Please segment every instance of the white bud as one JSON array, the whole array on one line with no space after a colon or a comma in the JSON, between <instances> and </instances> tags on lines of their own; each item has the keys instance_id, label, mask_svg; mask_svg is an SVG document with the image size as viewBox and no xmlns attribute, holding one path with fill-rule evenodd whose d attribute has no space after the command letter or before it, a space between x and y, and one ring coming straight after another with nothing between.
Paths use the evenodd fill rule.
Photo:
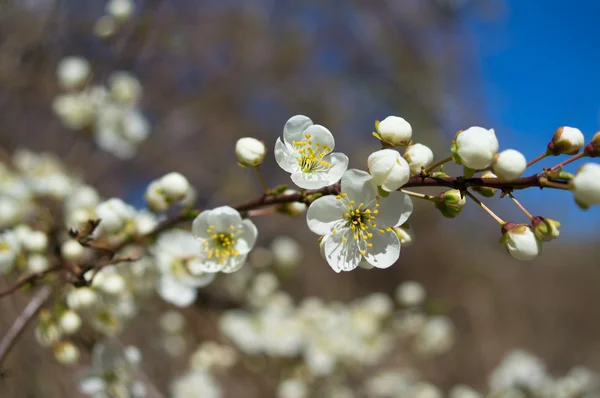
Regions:
<instances>
[{"instance_id":1,"label":"white bud","mask_svg":"<svg viewBox=\"0 0 600 398\"><path fill-rule=\"evenodd\" d=\"M411 390L411 398L443 398L443 395L439 388L429 383L421 382L413 386Z\"/></svg>"},{"instance_id":2,"label":"white bud","mask_svg":"<svg viewBox=\"0 0 600 398\"><path fill-rule=\"evenodd\" d=\"M135 214L135 209L125 203L121 199L113 198L99 204L96 208L96 214L99 219L101 219L101 226L104 231L108 233L116 233L120 231L125 227L126 223L134 218Z\"/></svg>"},{"instance_id":3,"label":"white bud","mask_svg":"<svg viewBox=\"0 0 600 398\"><path fill-rule=\"evenodd\" d=\"M142 86L138 79L131 73L124 71L113 72L108 78L108 82L111 95L115 101L124 104L133 104L137 102L141 95L142 91Z\"/></svg>"},{"instance_id":4,"label":"white bud","mask_svg":"<svg viewBox=\"0 0 600 398\"><path fill-rule=\"evenodd\" d=\"M44 271L49 268L49 261L44 255L38 254L30 254L27 259L27 266L28 270L32 273L39 273Z\"/></svg>"},{"instance_id":5,"label":"white bud","mask_svg":"<svg viewBox=\"0 0 600 398\"><path fill-rule=\"evenodd\" d=\"M122 293L125 290L126 286L125 280L119 274L110 272L112 273L107 273L101 278L97 278L101 275L99 273L94 279L94 286L96 286L100 289L108 294L115 295ZM96 283L97 279L99 281L97 285Z\"/></svg>"},{"instance_id":6,"label":"white bud","mask_svg":"<svg viewBox=\"0 0 600 398\"><path fill-rule=\"evenodd\" d=\"M58 326L50 321L46 322L40 322L36 328L34 332L35 337L39 344L45 347L51 346L55 343L60 339L62 335L61 331Z\"/></svg>"},{"instance_id":7,"label":"white bud","mask_svg":"<svg viewBox=\"0 0 600 398\"><path fill-rule=\"evenodd\" d=\"M14 234L9 232L4 233L0 234L0 275L10 272L15 264L16 259L20 249L18 238Z\"/></svg>"},{"instance_id":8,"label":"white bud","mask_svg":"<svg viewBox=\"0 0 600 398\"><path fill-rule=\"evenodd\" d=\"M84 247L77 241L73 239L64 242L61 247L61 254L64 259L71 262L78 262L84 257L85 251Z\"/></svg>"},{"instance_id":9,"label":"white bud","mask_svg":"<svg viewBox=\"0 0 600 398\"><path fill-rule=\"evenodd\" d=\"M555 132L552 139L548 145L547 150L547 154L558 155L562 154L573 155L578 153L585 143L585 138L583 134L579 129L571 127L564 126L558 128Z\"/></svg>"},{"instance_id":10,"label":"white bud","mask_svg":"<svg viewBox=\"0 0 600 398\"><path fill-rule=\"evenodd\" d=\"M104 15L98 19L94 25L93 31L96 36L102 39L107 39L113 37L117 33L118 27L117 22L113 16L109 15Z\"/></svg>"},{"instance_id":11,"label":"white bud","mask_svg":"<svg viewBox=\"0 0 600 398\"><path fill-rule=\"evenodd\" d=\"M486 169L491 163L495 154L497 153L499 145L495 134L494 129L488 129L474 126L458 133L453 142L452 151L458 157L457 162L472 169Z\"/></svg>"},{"instance_id":12,"label":"white bud","mask_svg":"<svg viewBox=\"0 0 600 398\"><path fill-rule=\"evenodd\" d=\"M412 135L412 127L405 119L395 116L388 116L377 125L377 129L380 136L387 142L397 146L403 145L407 145L410 143Z\"/></svg>"},{"instance_id":13,"label":"white bud","mask_svg":"<svg viewBox=\"0 0 600 398\"><path fill-rule=\"evenodd\" d=\"M302 202L293 202L289 203L285 203L278 209L282 212L291 216L297 216L305 212L307 208L306 204ZM297 193L298 192L292 189L287 189L282 193L288 195Z\"/></svg>"},{"instance_id":14,"label":"white bud","mask_svg":"<svg viewBox=\"0 0 600 398\"><path fill-rule=\"evenodd\" d=\"M150 209L155 212L161 212L165 211L169 208L169 204L165 197L162 193L161 186L159 181L152 181L146 190L144 197Z\"/></svg>"},{"instance_id":15,"label":"white bud","mask_svg":"<svg viewBox=\"0 0 600 398\"><path fill-rule=\"evenodd\" d=\"M262 163L265 157L266 153L266 148L263 142L251 137L245 137L238 140L235 147L235 152L239 163L243 166L257 166Z\"/></svg>"},{"instance_id":16,"label":"white bud","mask_svg":"<svg viewBox=\"0 0 600 398\"><path fill-rule=\"evenodd\" d=\"M287 269L296 267L302 259L303 254L302 247L292 238L285 236L279 236L274 239L271 244L271 249L276 266Z\"/></svg>"},{"instance_id":17,"label":"white bud","mask_svg":"<svg viewBox=\"0 0 600 398\"><path fill-rule=\"evenodd\" d=\"M87 308L94 304L97 299L97 295L95 291L90 288L86 287L82 287L70 291L66 296L66 300L68 307L76 310L79 309Z\"/></svg>"},{"instance_id":18,"label":"white bud","mask_svg":"<svg viewBox=\"0 0 600 398\"><path fill-rule=\"evenodd\" d=\"M590 206L600 204L600 164L592 163L586 163L578 169L574 177L570 182L570 187L573 192L575 199L579 206L586 209Z\"/></svg>"},{"instance_id":19,"label":"white bud","mask_svg":"<svg viewBox=\"0 0 600 398\"><path fill-rule=\"evenodd\" d=\"M419 352L426 355L437 354L448 351L454 345L454 328L450 319L445 316L434 316L429 318L418 333L416 347Z\"/></svg>"},{"instance_id":20,"label":"white bud","mask_svg":"<svg viewBox=\"0 0 600 398\"><path fill-rule=\"evenodd\" d=\"M85 58L76 56L62 58L57 67L57 74L59 85L63 88L68 90L80 88L86 84L90 76L90 64Z\"/></svg>"},{"instance_id":21,"label":"white bud","mask_svg":"<svg viewBox=\"0 0 600 398\"><path fill-rule=\"evenodd\" d=\"M537 240L534 233L528 225L522 224L514 224L508 223L503 229L503 236L500 242L504 243L506 249L512 257L518 260L532 260L540 254L542 247L541 242Z\"/></svg>"},{"instance_id":22,"label":"white bud","mask_svg":"<svg viewBox=\"0 0 600 398\"><path fill-rule=\"evenodd\" d=\"M31 231L23 241L23 245L27 251L39 253L45 251L47 247L48 243L48 237L44 232L40 231Z\"/></svg>"},{"instance_id":23,"label":"white bud","mask_svg":"<svg viewBox=\"0 0 600 398\"><path fill-rule=\"evenodd\" d=\"M117 20L118 22L123 23L128 21L132 16L135 10L134 3L130 0L110 0L106 5L106 12Z\"/></svg>"},{"instance_id":24,"label":"white bud","mask_svg":"<svg viewBox=\"0 0 600 398\"><path fill-rule=\"evenodd\" d=\"M86 93L70 93L68 94L59 95L53 100L52 107L54 111L60 119L64 126L73 130L80 130L92 125L95 117L95 107Z\"/></svg>"},{"instance_id":25,"label":"white bud","mask_svg":"<svg viewBox=\"0 0 600 398\"><path fill-rule=\"evenodd\" d=\"M183 199L187 195L190 185L188 181L182 174L175 172L171 172L162 177L159 181L160 185L162 189L163 193L168 200L174 201Z\"/></svg>"},{"instance_id":26,"label":"white bud","mask_svg":"<svg viewBox=\"0 0 600 398\"><path fill-rule=\"evenodd\" d=\"M0 227L12 226L21 220L24 214L24 209L21 203L17 200L8 196L0 196Z\"/></svg>"},{"instance_id":27,"label":"white bud","mask_svg":"<svg viewBox=\"0 0 600 398\"><path fill-rule=\"evenodd\" d=\"M375 182L378 185L384 190L390 192L396 190L408 182L410 175L410 168L406 160L396 151L392 149L385 149L374 152L368 157L368 163L369 171Z\"/></svg>"},{"instance_id":28,"label":"white bud","mask_svg":"<svg viewBox=\"0 0 600 398\"><path fill-rule=\"evenodd\" d=\"M406 281L399 285L396 290L395 296L398 303L404 306L411 307L421 305L425 299L426 293L424 287L420 283L413 281Z\"/></svg>"},{"instance_id":29,"label":"white bud","mask_svg":"<svg viewBox=\"0 0 600 398\"><path fill-rule=\"evenodd\" d=\"M277 398L309 398L309 391L306 383L301 380L297 379L286 379L281 381L278 387L277 392Z\"/></svg>"},{"instance_id":30,"label":"white bud","mask_svg":"<svg viewBox=\"0 0 600 398\"><path fill-rule=\"evenodd\" d=\"M53 345L54 354L58 362L67 365L77 363L79 359L79 350L73 343L69 342L58 342Z\"/></svg>"},{"instance_id":31,"label":"white bud","mask_svg":"<svg viewBox=\"0 0 600 398\"><path fill-rule=\"evenodd\" d=\"M422 168L425 168L432 164L434 159L434 155L430 148L420 143L416 143L407 147L404 153L403 157L408 163L410 167L411 173L415 174L419 174Z\"/></svg>"},{"instance_id":32,"label":"white bud","mask_svg":"<svg viewBox=\"0 0 600 398\"><path fill-rule=\"evenodd\" d=\"M482 395L470 387L465 385L457 385L453 386L449 392L449 398L482 398Z\"/></svg>"},{"instance_id":33,"label":"white bud","mask_svg":"<svg viewBox=\"0 0 600 398\"><path fill-rule=\"evenodd\" d=\"M74 311L69 309L65 311L60 317L58 321L60 327L62 331L66 334L72 334L76 332L80 329L82 322L80 316Z\"/></svg>"},{"instance_id":34,"label":"white bud","mask_svg":"<svg viewBox=\"0 0 600 398\"><path fill-rule=\"evenodd\" d=\"M134 364L138 364L141 362L142 358L142 353L138 347L130 345L130 346L125 347L124 352L125 357L129 363Z\"/></svg>"},{"instance_id":35,"label":"white bud","mask_svg":"<svg viewBox=\"0 0 600 398\"><path fill-rule=\"evenodd\" d=\"M521 177L527 167L527 162L525 156L518 151L511 149L507 149L494 156L494 159L492 164L492 168L497 177L505 181L511 181Z\"/></svg>"}]
</instances>

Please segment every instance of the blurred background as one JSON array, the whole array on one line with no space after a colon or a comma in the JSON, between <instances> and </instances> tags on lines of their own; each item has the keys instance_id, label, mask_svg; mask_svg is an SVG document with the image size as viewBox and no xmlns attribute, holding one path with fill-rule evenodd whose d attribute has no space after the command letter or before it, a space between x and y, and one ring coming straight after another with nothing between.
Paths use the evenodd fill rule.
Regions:
<instances>
[{"instance_id":1,"label":"blurred background","mask_svg":"<svg viewBox=\"0 0 600 398\"><path fill-rule=\"evenodd\" d=\"M474 125L495 128L502 149L519 148L529 160L543 152L555 129L563 124L580 128L589 139L600 125L598 66L600 55L594 48L600 29L596 21L600 6L594 2L471 0L404 0L400 1L316 0L138 0L135 18L112 40L100 40L92 34L95 22L104 12L104 0L0 0L0 148L4 157L19 147L55 153L105 197L117 196L142 207L144 189L151 180L173 170L183 173L198 190L198 207L240 203L261 194L253 172L238 168L233 150L236 139L247 135L259 138L272 148L288 117L301 113L328 127L336 138L336 149L349 155L352 167L366 169L366 157L379 146L371 134L374 122L392 114L404 117L413 125L414 139L431 147L439 158L447 156L455 131ZM438 310L451 316L459 332L455 349L432 361L421 361L392 354L388 364L413 363L427 379L447 388L458 383L486 386L486 377L510 348L526 348L544 359L551 371L561 372L578 363L600 372L599 269L600 209L579 210L568 192L551 193L532 190L517 197L536 214L561 221L561 239L545 245L544 254L532 263L514 262L498 243L500 228L483 212L472 205L455 220L444 219L427 203L419 203L411 222L418 238L391 269L335 274L320 257L314 235L307 229L303 217L292 219L279 216L257 218L260 245L266 245L280 233L294 237L305 249L303 264L285 286L296 297L314 296L341 301L376 291L390 293L402 281L412 279L424 283ZM137 157L123 161L100 149L86 135L65 129L52 111L52 101L59 92L55 68L61 57L80 54L92 63L94 81L102 83L113 70L129 70L139 77L144 91L141 108L152 124L152 136L140 145ZM51 354L38 349L29 332L7 361L8 375L0 381L1 397L77 397L71 384L79 371L56 367ZM125 338L145 348L144 370L162 391L179 368L166 369L142 331L153 323L150 315L130 326ZM193 307L184 312L194 325L191 338L199 341L214 334L214 313ZM239 374L228 381L251 386L247 396L272 396L273 381L267 376L259 383L256 375ZM25 294L0 300L0 331L5 331L25 302ZM270 156L262 168L272 186L290 181ZM503 218L521 222L524 217L505 200L494 199L489 203Z\"/></svg>"}]
</instances>

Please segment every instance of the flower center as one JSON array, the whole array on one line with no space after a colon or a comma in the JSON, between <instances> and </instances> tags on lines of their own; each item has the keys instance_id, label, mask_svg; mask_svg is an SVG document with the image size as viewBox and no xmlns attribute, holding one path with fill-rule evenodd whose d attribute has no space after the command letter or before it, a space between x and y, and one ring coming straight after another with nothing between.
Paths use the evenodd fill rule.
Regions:
<instances>
[{"instance_id":1,"label":"flower center","mask_svg":"<svg viewBox=\"0 0 600 398\"><path fill-rule=\"evenodd\" d=\"M302 172L308 173L318 171L325 171L331 168L332 164L322 159L333 149L326 145L322 145L318 142L313 145L311 134L305 134L303 141L293 141L293 146L296 148L299 155L298 160L298 164Z\"/></svg>"},{"instance_id":2,"label":"flower center","mask_svg":"<svg viewBox=\"0 0 600 398\"><path fill-rule=\"evenodd\" d=\"M219 264L223 264L231 256L238 256L240 251L235 249L236 241L236 235L240 235L242 231L234 226L230 226L230 232L214 232L214 226L210 225L207 231L210 235L208 239L204 243L204 248L207 253L208 259L214 259L218 260Z\"/></svg>"}]
</instances>

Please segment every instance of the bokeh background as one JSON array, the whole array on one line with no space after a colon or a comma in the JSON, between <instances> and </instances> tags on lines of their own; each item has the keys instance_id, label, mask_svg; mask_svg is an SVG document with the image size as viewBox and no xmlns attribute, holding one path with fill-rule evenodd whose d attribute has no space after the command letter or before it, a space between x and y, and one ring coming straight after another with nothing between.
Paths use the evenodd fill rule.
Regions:
<instances>
[{"instance_id":1,"label":"bokeh background","mask_svg":"<svg viewBox=\"0 0 600 398\"><path fill-rule=\"evenodd\" d=\"M455 131L475 124L495 128L502 148L517 148L530 159L542 153L555 128L564 124L580 128L588 138L599 128L599 54L595 49L600 27L596 22L600 5L593 2L494 0L333 0L326 2L315 0L139 0L136 16L114 40L100 41L91 32L105 5L102 0L0 0L0 149L4 156L22 147L55 153L106 197L118 196L140 206L146 183L170 170L184 173L199 191L198 207L240 203L261 193L254 174L237 166L233 150L236 139L248 135L264 140L271 149L290 115L303 114L328 127L336 136L336 149L349 154L352 167L366 168L366 157L379 146L371 135L374 121L393 114L404 117L412 123L415 140L431 146L440 158L447 155ZM256 219L262 246L281 234L292 236L305 247L303 264L285 286L296 297L317 296L330 300L346 300L375 291L390 292L402 281L412 279L422 282L435 302L436 311L449 314L460 331L455 349L430 362L392 353L386 365L407 364L417 366L424 378L447 388L459 382L485 387L488 374L510 348L525 348L544 358L551 371L563 372L578 363L600 372L600 269L600 210L579 211L569 193L531 190L518 196L534 213L562 221L561 239L545 245L544 254L530 264L513 261L498 243L500 228L477 207L467 209L455 220L442 219L430 205L419 203L412 221L418 239L391 269L335 274L319 256L315 236L308 231L303 218L265 217ZM152 122L153 132L134 159L123 161L97 149L90 138L64 129L50 107L59 90L55 75L56 63L66 55L82 55L92 62L95 82L104 82L112 70L130 70L138 76L145 88L141 107ZM0 397L78 397L72 384L82 369L55 367L51 353L37 348L30 329L7 363L8 374L0 382ZM124 340L138 344L145 352L144 371L160 391L166 391L169 379L185 368L185 359L168 368L145 329L155 327L155 314L167 306L157 302L129 327ZM270 374L259 375L240 372L227 380L235 397L272 397L275 381ZM193 326L189 338L197 342L214 335L216 312L200 306L184 311ZM5 330L27 300L20 294L0 300L0 333ZM269 156L263 168L271 185L290 182ZM490 204L504 218L522 222L523 218L507 201L495 199Z\"/></svg>"}]
</instances>

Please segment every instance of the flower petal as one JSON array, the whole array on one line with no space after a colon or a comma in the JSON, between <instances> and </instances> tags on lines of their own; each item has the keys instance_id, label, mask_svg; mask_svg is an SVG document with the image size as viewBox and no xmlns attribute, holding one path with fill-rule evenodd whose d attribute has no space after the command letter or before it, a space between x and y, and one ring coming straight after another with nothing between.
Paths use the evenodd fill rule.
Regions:
<instances>
[{"instance_id":1,"label":"flower petal","mask_svg":"<svg viewBox=\"0 0 600 398\"><path fill-rule=\"evenodd\" d=\"M413 204L411 198L402 192L393 191L386 197L381 197L379 201L380 206L379 209L379 213L376 220L379 225L387 227L394 227L403 224L409 217L412 213L413 209Z\"/></svg>"},{"instance_id":2,"label":"flower petal","mask_svg":"<svg viewBox=\"0 0 600 398\"><path fill-rule=\"evenodd\" d=\"M171 278L163 276L159 281L158 292L163 299L179 307L184 307L190 305L195 301L197 294L196 289L179 283Z\"/></svg>"},{"instance_id":3,"label":"flower petal","mask_svg":"<svg viewBox=\"0 0 600 398\"><path fill-rule=\"evenodd\" d=\"M285 143L290 144L290 145L295 141L301 141L304 133L306 129L310 127L313 123L311 119L303 115L296 115L289 119L284 126L283 135Z\"/></svg>"},{"instance_id":4,"label":"flower petal","mask_svg":"<svg viewBox=\"0 0 600 398\"><path fill-rule=\"evenodd\" d=\"M257 236L258 232L256 227L251 220L245 218L242 222L242 233L236 237L236 242L235 249L238 250L241 255L247 254L253 247L256 241Z\"/></svg>"},{"instance_id":5,"label":"flower petal","mask_svg":"<svg viewBox=\"0 0 600 398\"><path fill-rule=\"evenodd\" d=\"M362 202L367 203L374 199L377 194L377 188L371 176L365 171L354 169L348 169L343 175L341 179L341 191L347 194L349 199L358 203Z\"/></svg>"},{"instance_id":6,"label":"flower petal","mask_svg":"<svg viewBox=\"0 0 600 398\"><path fill-rule=\"evenodd\" d=\"M209 211L208 218L209 225L214 226L214 232L230 232L230 228L232 225L238 227L242 222L242 218L238 211L228 206L221 206Z\"/></svg>"},{"instance_id":7,"label":"flower petal","mask_svg":"<svg viewBox=\"0 0 600 398\"><path fill-rule=\"evenodd\" d=\"M200 270L202 262L200 261L190 261L187 266L189 272L184 278L180 278L179 282L188 286L197 288L202 287L209 285L213 281L215 277L215 273L205 273Z\"/></svg>"},{"instance_id":8,"label":"flower petal","mask_svg":"<svg viewBox=\"0 0 600 398\"><path fill-rule=\"evenodd\" d=\"M398 237L394 232L390 232L391 233L376 234L368 241L373 245L367 248L365 258L372 266L379 268L387 268L394 264L398 260L400 253L400 243Z\"/></svg>"},{"instance_id":9,"label":"flower petal","mask_svg":"<svg viewBox=\"0 0 600 398\"><path fill-rule=\"evenodd\" d=\"M287 172L292 173L298 171L299 167L298 166L297 154L291 149L279 138L278 138L275 146L274 153L275 158L278 164L281 168Z\"/></svg>"},{"instance_id":10,"label":"flower petal","mask_svg":"<svg viewBox=\"0 0 600 398\"><path fill-rule=\"evenodd\" d=\"M334 184L338 182L346 171L348 166L349 159L345 154L336 152L325 156L323 160L333 165L327 172L328 185Z\"/></svg>"},{"instance_id":11,"label":"flower petal","mask_svg":"<svg viewBox=\"0 0 600 398\"><path fill-rule=\"evenodd\" d=\"M329 235L325 237L324 250L325 257L328 263L335 272L350 271L358 267L362 257L359 250L358 246L356 245L350 232L343 233L345 234ZM344 235L347 238L345 243L343 239Z\"/></svg>"},{"instance_id":12,"label":"flower petal","mask_svg":"<svg viewBox=\"0 0 600 398\"><path fill-rule=\"evenodd\" d=\"M224 265L219 263L218 259L213 258L209 259L205 258L203 260L194 264L194 268L193 272L196 273L200 272L209 273L213 273L220 272Z\"/></svg>"},{"instance_id":13,"label":"flower petal","mask_svg":"<svg viewBox=\"0 0 600 398\"><path fill-rule=\"evenodd\" d=\"M332 151L335 145L334 137L330 131L325 127L321 125L312 125L307 128L304 134L310 134L313 149L317 148L317 143L319 143L321 148L327 147L329 149L328 153Z\"/></svg>"},{"instance_id":14,"label":"flower petal","mask_svg":"<svg viewBox=\"0 0 600 398\"><path fill-rule=\"evenodd\" d=\"M207 231L210 225L209 224L208 218L210 211L206 210L198 215L194 220L192 224L192 231L193 235L197 238L206 239L211 235Z\"/></svg>"},{"instance_id":15,"label":"flower petal","mask_svg":"<svg viewBox=\"0 0 600 398\"><path fill-rule=\"evenodd\" d=\"M298 187L306 189L318 189L330 185L329 181L330 181L329 175L325 172L318 171L316 172L307 172L307 173L299 171L291 174L291 179Z\"/></svg>"},{"instance_id":16,"label":"flower petal","mask_svg":"<svg viewBox=\"0 0 600 398\"><path fill-rule=\"evenodd\" d=\"M241 255L233 257L235 256L230 257L226 263L221 271L224 273L232 273L238 270L244 266L246 262L247 256L248 255Z\"/></svg>"},{"instance_id":17,"label":"flower petal","mask_svg":"<svg viewBox=\"0 0 600 398\"><path fill-rule=\"evenodd\" d=\"M310 230L315 233L321 235L329 235L336 226L343 222L344 216L345 208L341 200L336 199L334 196L330 195L321 197L312 202L307 212L307 223Z\"/></svg>"}]
</instances>

